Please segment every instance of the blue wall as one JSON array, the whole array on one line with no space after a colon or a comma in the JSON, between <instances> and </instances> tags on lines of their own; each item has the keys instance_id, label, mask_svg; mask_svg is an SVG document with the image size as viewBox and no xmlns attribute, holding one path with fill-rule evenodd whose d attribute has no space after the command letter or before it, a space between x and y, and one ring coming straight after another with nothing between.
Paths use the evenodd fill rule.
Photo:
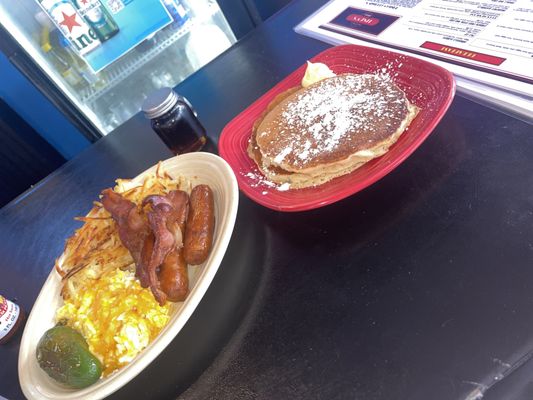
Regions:
<instances>
[{"instance_id":1,"label":"blue wall","mask_svg":"<svg viewBox=\"0 0 533 400\"><path fill-rule=\"evenodd\" d=\"M2 81L0 88L0 97L6 101L10 106L14 110L65 158L70 159L90 145L90 143L43 94L36 89L29 80L18 71L2 53L0 53L0 74Z\"/></svg>"}]
</instances>

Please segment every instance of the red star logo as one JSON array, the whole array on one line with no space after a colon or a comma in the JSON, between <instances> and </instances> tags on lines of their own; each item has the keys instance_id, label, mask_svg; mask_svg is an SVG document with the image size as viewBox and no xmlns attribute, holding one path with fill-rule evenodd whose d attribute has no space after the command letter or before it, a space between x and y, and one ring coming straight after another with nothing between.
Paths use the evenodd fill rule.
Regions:
<instances>
[{"instance_id":1,"label":"red star logo","mask_svg":"<svg viewBox=\"0 0 533 400\"><path fill-rule=\"evenodd\" d=\"M63 21L59 23L61 24L59 25L63 25L68 28L69 32L71 33L74 27L77 26L82 26L76 21L76 17L77 15L75 13L69 16L66 15L65 12L62 12L63 17Z\"/></svg>"},{"instance_id":2,"label":"red star logo","mask_svg":"<svg viewBox=\"0 0 533 400\"><path fill-rule=\"evenodd\" d=\"M89 0L81 0L81 2L83 5L87 5L88 1Z\"/></svg>"}]
</instances>

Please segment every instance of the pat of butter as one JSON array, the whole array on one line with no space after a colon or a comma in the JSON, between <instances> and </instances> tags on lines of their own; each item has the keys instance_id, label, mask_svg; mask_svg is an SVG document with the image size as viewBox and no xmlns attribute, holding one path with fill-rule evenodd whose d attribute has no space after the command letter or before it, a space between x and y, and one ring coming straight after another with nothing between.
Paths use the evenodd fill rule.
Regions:
<instances>
[{"instance_id":1,"label":"pat of butter","mask_svg":"<svg viewBox=\"0 0 533 400\"><path fill-rule=\"evenodd\" d=\"M322 63L312 63L307 60L307 68L304 76L301 83L302 87L307 87L314 83L318 82L324 79L336 76L336 74L331 71L328 66Z\"/></svg>"}]
</instances>

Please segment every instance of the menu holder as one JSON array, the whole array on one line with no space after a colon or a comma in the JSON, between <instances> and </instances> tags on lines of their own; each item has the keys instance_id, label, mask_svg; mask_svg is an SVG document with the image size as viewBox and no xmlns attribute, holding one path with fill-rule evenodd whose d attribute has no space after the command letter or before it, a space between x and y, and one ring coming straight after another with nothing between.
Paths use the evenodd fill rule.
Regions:
<instances>
[{"instance_id":1,"label":"menu holder","mask_svg":"<svg viewBox=\"0 0 533 400\"><path fill-rule=\"evenodd\" d=\"M464 96L511 114L533 123L533 32L531 28L533 21L533 5L521 1L497 3L487 0L475 2L450 2L443 0L332 0L295 27L296 32L334 45L350 43L391 50L430 61L448 69L455 75L458 91Z\"/></svg>"}]
</instances>

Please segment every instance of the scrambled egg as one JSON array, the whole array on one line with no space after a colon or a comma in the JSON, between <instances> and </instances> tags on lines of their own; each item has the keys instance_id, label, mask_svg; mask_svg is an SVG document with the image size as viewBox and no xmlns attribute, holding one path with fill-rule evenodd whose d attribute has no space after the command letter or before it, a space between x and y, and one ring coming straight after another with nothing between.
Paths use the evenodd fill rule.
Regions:
<instances>
[{"instance_id":1,"label":"scrambled egg","mask_svg":"<svg viewBox=\"0 0 533 400\"><path fill-rule=\"evenodd\" d=\"M66 300L64 305L57 310L56 321L66 320L67 325L79 331L86 339L91 352L98 357L104 366L104 377L128 363L154 339L169 320L170 304L161 307L155 300L150 290L142 288L132 272L117 269L104 274L91 286Z\"/></svg>"}]
</instances>

